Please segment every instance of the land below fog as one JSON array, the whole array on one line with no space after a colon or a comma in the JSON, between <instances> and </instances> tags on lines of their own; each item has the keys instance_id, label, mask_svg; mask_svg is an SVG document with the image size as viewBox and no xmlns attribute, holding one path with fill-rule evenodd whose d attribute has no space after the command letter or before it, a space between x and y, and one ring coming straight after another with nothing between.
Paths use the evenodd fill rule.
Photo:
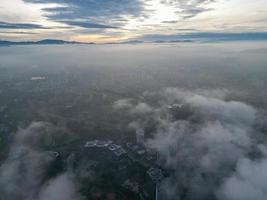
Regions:
<instances>
[{"instance_id":1,"label":"land below fog","mask_svg":"<svg viewBox=\"0 0 267 200\"><path fill-rule=\"evenodd\" d=\"M0 48L0 177L0 200L56 198L52 194L60 195L64 198L79 199L155 199L156 194L165 199L229 199L235 194L242 199L247 194L238 190L244 184L253 189L254 182L260 185L256 189L259 194L265 195L264 185L257 178L258 173L264 174L266 163L267 105L266 98L267 72L266 64L267 42L239 42L199 43L183 42L181 43L168 43L109 45L78 45L64 44L60 45L30 46L26 45L5 47ZM229 193L232 187L237 188L236 193ZM257 175L253 177L248 176L252 172Z\"/></svg>"}]
</instances>

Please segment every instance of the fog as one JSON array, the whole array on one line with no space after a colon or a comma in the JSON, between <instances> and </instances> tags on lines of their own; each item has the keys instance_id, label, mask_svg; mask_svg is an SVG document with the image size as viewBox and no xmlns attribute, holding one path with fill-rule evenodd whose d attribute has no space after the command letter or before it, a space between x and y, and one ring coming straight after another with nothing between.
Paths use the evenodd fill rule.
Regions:
<instances>
[{"instance_id":1,"label":"fog","mask_svg":"<svg viewBox=\"0 0 267 200\"><path fill-rule=\"evenodd\" d=\"M233 92L233 96L244 99L251 102L266 106L266 103L260 100L266 97L266 62L267 42L228 42L223 43L192 43L170 44L149 44L127 45L70 45L54 46L52 45L0 47L0 67L2 76L13 70L17 73L28 73L34 76L40 76L69 73L74 75L78 73L86 71L84 75L86 77L97 79L98 84L106 84L99 82L106 81L110 85L115 84L120 81L124 82L129 81L130 86L137 84L147 89L156 89L171 86L193 89L200 88L225 88ZM262 92L254 93L255 90Z\"/></svg>"},{"instance_id":2,"label":"fog","mask_svg":"<svg viewBox=\"0 0 267 200\"><path fill-rule=\"evenodd\" d=\"M137 131L141 129L145 130L152 120L156 126L154 136L146 141L148 146L153 149L156 149L159 154L159 164L175 171L174 173L159 184L159 194L162 199L183 199L202 200L211 199L228 200L255 199L262 200L267 198L266 187L266 180L267 173L263 170L266 166L266 137L262 141L261 136L267 134L256 129L254 125L258 119L256 113L260 111L244 102L224 100L228 93L225 91L187 91L174 88L166 88L164 90L152 93L145 93L142 102L125 104L126 100L122 99L114 103L114 108L123 111L135 116L133 121L128 124ZM171 117L167 106L178 102L190 107L191 113L189 118L185 119L175 119ZM151 96L157 96L158 105L154 108L149 100ZM142 109L138 108L142 105Z\"/></svg>"},{"instance_id":3,"label":"fog","mask_svg":"<svg viewBox=\"0 0 267 200\"><path fill-rule=\"evenodd\" d=\"M158 164L164 168L170 170L170 175L158 184L160 198L167 200L255 200L267 200L267 172L267 140L266 136L267 90L267 42L223 42L221 43L200 43L117 45L52 45L0 47L0 80L2 84L0 94L7 98L10 90L31 105L31 112L39 112L37 116L45 122L27 121L13 133L5 159L0 166L0 192L4 199L73 200L86 199L80 193L79 171L82 166L73 169L65 159L64 170L50 177L46 176L47 166L52 165L55 160L51 152L42 150L42 142L57 134L59 129L64 129L62 140L66 138L93 137L71 130L67 130L65 121L71 118L99 124L103 121L108 131L111 126L113 132L121 131L125 134L133 130L137 132L145 131L145 145L158 153ZM54 107L61 103L76 110L66 117ZM187 110L185 116L181 117L170 111L172 104L179 108L185 106ZM96 99L89 95L94 92ZM33 105L43 106L36 109ZM82 111L84 116L79 116Z\"/></svg>"}]
</instances>

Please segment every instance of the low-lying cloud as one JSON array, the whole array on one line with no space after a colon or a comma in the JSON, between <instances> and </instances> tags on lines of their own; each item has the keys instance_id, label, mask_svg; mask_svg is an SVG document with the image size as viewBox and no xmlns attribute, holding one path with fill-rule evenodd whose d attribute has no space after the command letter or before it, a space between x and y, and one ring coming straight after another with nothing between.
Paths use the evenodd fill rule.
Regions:
<instances>
[{"instance_id":1,"label":"low-lying cloud","mask_svg":"<svg viewBox=\"0 0 267 200\"><path fill-rule=\"evenodd\" d=\"M159 161L164 167L173 171L159 186L160 195L162 199L180 199L201 200L212 199L225 200L256 199L261 200L266 199L266 192L267 173L263 172L266 165L266 148L257 137L261 134L256 130L254 125L257 119L257 109L243 102L225 100L229 91L223 90L214 90L208 91L202 90L190 91L186 91L175 88L168 88L159 92L146 92L141 103L150 108L150 113L143 113L145 120L139 121L140 116L129 125L135 124L139 125L130 127L145 130L148 120L154 121L156 128L152 138L147 138L147 146L156 150L159 154ZM172 113L181 112L187 113L183 109L188 109L189 117L183 118L175 118ZM132 110L137 108L140 103L134 103L132 107L128 107L129 114L133 114ZM138 113L142 116L142 111Z\"/></svg>"},{"instance_id":2,"label":"low-lying cloud","mask_svg":"<svg viewBox=\"0 0 267 200\"><path fill-rule=\"evenodd\" d=\"M48 184L43 187L40 192L39 196L39 200L82 200L82 199L78 193L77 190L77 185L74 181L70 174L65 173L61 175L60 175L54 179L48 182Z\"/></svg>"},{"instance_id":3,"label":"low-lying cloud","mask_svg":"<svg viewBox=\"0 0 267 200\"><path fill-rule=\"evenodd\" d=\"M31 199L40 200L77 200L81 199L77 192L75 183L71 177L71 173L67 172L47 180L46 171L56 158L53 153L40 150L40 144L45 137L51 136L54 132L55 127L48 123L42 122L33 122L28 127L19 129L16 134L12 145L11 145L9 154L5 162L0 167L0 199L11 200L27 200Z\"/></svg>"},{"instance_id":4,"label":"low-lying cloud","mask_svg":"<svg viewBox=\"0 0 267 200\"><path fill-rule=\"evenodd\" d=\"M267 165L267 157L257 161L253 161L247 158L242 158L237 162L236 172L229 177L225 179L221 187L218 189L217 194L218 199L223 200L262 200L267 199L267 175L266 171Z\"/></svg>"},{"instance_id":5,"label":"low-lying cloud","mask_svg":"<svg viewBox=\"0 0 267 200\"><path fill-rule=\"evenodd\" d=\"M120 99L114 102L113 109L117 112L125 112L130 116L128 127L146 136L146 145L158 152L158 163L164 168L170 170L170 175L158 184L160 199L172 200L176 199L197 200L252 200L265 200L267 196L266 190L267 180L267 150L265 142L262 138L263 133L255 125L259 126L259 113L256 108L246 103L229 99L228 90L202 90L188 91L175 88L168 88L161 91L153 92L146 92L138 99ZM23 200L35 199L40 200L80 200L84 199L79 193L79 187L78 176L84 176L82 169L85 165L81 162L75 172L70 166L66 166L61 172L51 177L46 177L46 170L56 159L54 155L49 152L42 150L42 142L53 135L58 128L44 122L33 122L28 127L19 129L15 135L7 159L0 167L0 189L1 199L14 200L18 199ZM150 127L149 138L146 127Z\"/></svg>"}]
</instances>

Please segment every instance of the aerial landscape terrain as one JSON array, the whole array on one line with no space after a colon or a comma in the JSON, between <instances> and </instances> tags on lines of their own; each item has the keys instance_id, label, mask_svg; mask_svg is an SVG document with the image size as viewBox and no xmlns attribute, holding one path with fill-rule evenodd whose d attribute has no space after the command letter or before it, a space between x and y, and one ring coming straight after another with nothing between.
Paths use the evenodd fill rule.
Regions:
<instances>
[{"instance_id":1,"label":"aerial landscape terrain","mask_svg":"<svg viewBox=\"0 0 267 200\"><path fill-rule=\"evenodd\" d=\"M0 4L0 200L267 200L267 4L262 0L249 1L245 0L129 0L122 1L111 0L4 0Z\"/></svg>"}]
</instances>

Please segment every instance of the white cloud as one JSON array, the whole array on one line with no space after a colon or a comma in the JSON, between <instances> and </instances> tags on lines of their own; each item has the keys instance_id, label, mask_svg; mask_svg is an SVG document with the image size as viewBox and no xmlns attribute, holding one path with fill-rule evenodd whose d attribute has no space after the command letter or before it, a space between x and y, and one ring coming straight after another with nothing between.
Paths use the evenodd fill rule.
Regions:
<instances>
[{"instance_id":1,"label":"white cloud","mask_svg":"<svg viewBox=\"0 0 267 200\"><path fill-rule=\"evenodd\" d=\"M78 193L76 188L77 186L75 182L74 182L72 178L69 174L65 173L65 174L60 175L54 179L50 181L47 185L43 187L40 193L38 200L80 200L82 199Z\"/></svg>"},{"instance_id":2,"label":"white cloud","mask_svg":"<svg viewBox=\"0 0 267 200\"><path fill-rule=\"evenodd\" d=\"M50 136L53 132L53 128L50 124L43 122L33 122L28 127L19 129L15 135L14 142L10 147L10 151L6 160L0 167L0 199L11 200L18 200L16 199L25 200L33 199L44 200L78 200L80 197L77 192L77 187L68 172L65 173L46 183L47 179L46 174L47 167L51 165L56 158L49 152L38 150L40 148L39 144L45 136Z\"/></svg>"},{"instance_id":3,"label":"white cloud","mask_svg":"<svg viewBox=\"0 0 267 200\"><path fill-rule=\"evenodd\" d=\"M267 165L267 158L257 161L252 161L246 158L239 159L237 166L236 171L233 175L228 178L226 178L223 184L219 190L218 189L217 195L218 199L225 200L263 200L267 199L267 171L266 173Z\"/></svg>"},{"instance_id":4,"label":"white cloud","mask_svg":"<svg viewBox=\"0 0 267 200\"><path fill-rule=\"evenodd\" d=\"M174 35L181 30L216 31L232 32L261 31L266 31L266 14L267 8L265 0L258 0L254 1L244 0L235 0L231 1L219 0L155 0L151 1L141 0L136 0L119 2L111 0L105 2L93 0L89 1L43 0L36 1L32 0L1 0L0 11L0 17L1 21L17 23L39 23L44 26L54 26L54 30L41 30L38 36L24 34L23 37L36 37L40 38L47 37L68 38L75 38L79 37L82 40L92 40L95 36L95 41L102 36L110 37L109 41L115 41L120 39L135 38L143 35L156 34L161 34ZM103 30L96 29L92 32L84 33L84 29L90 24L90 30L93 24L97 24L100 28L99 23L106 27L115 26L121 29ZM67 21L70 26L72 24L73 29L58 29L57 26L62 26L63 24L57 22L61 20ZM20 39L20 34L2 34L6 38L10 38L14 37ZM83 28L75 26L74 24L83 24ZM58 36L63 30L65 34ZM121 37L115 37L114 34L119 35Z\"/></svg>"},{"instance_id":5,"label":"white cloud","mask_svg":"<svg viewBox=\"0 0 267 200\"><path fill-rule=\"evenodd\" d=\"M147 120L153 120L156 125L156 130L155 137L147 141L147 145L159 152L159 160L163 166L176 171L161 184L161 195L163 195L163 199L172 199L184 193L183 189L187 190L187 199L197 200L204 199L215 198L214 195L224 178L231 174L239 159L247 156L250 151L260 151L263 155L266 149L260 144L257 149L253 150L257 142L253 127L255 119L256 111L253 107L242 102L234 101L226 101L227 91L223 90L216 90L212 91L198 90L194 92L186 91L175 88L168 88L163 91L158 92L159 95L146 93L145 97L151 95L158 100L160 108L149 109L150 115L143 114ZM187 120L176 120L170 117L166 106L175 103L182 103L190 107L192 112L191 117ZM144 129L146 123L137 119L130 125L137 123L137 129ZM145 104L151 108L149 104ZM146 101L143 100L142 104Z\"/></svg>"},{"instance_id":6,"label":"white cloud","mask_svg":"<svg viewBox=\"0 0 267 200\"><path fill-rule=\"evenodd\" d=\"M140 102L130 110L130 113L135 114L147 114L152 112L153 111L152 107L145 103L141 102Z\"/></svg>"}]
</instances>

